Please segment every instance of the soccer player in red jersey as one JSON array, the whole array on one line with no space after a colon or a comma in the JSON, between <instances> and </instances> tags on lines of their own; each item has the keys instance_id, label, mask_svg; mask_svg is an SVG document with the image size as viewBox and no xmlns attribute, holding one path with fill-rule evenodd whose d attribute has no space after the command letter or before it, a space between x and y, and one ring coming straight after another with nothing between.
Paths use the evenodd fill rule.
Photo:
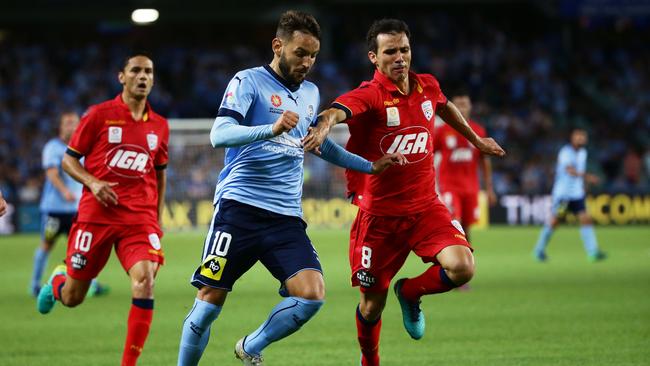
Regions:
<instances>
[{"instance_id":1,"label":"soccer player in red jersey","mask_svg":"<svg viewBox=\"0 0 650 366\"><path fill-rule=\"evenodd\" d=\"M485 154L504 155L503 149L491 138L481 138L472 130L456 107L443 94L436 79L432 75L409 72L411 57L408 26L402 20L384 19L374 23L368 32L368 57L376 69L372 80L337 98L332 107L321 113L318 124L304 140L305 150L316 149L334 124L345 121L349 125L350 136L346 149L372 161L385 153L400 152L410 161L405 166L395 166L378 176L364 176L347 170L348 189L353 203L360 208L351 230L350 241L350 261L353 285L360 286L361 298L355 314L363 366L379 365L379 337L381 326L381 314L385 305L390 282L403 264L411 251L432 266L418 277L396 281L394 288L402 309L404 325L412 338L420 339L424 332L424 318L419 306L421 296L448 291L469 281L474 274L474 262L471 247L466 239L459 223L453 222L447 209L438 199L434 191L433 144L432 134L435 112Z\"/></svg>"},{"instance_id":2,"label":"soccer player in red jersey","mask_svg":"<svg viewBox=\"0 0 650 366\"><path fill-rule=\"evenodd\" d=\"M489 156L480 152L462 135L448 124L444 124L434 131L434 149L442 155L437 170L437 182L441 198L450 210L452 218L460 222L467 239L469 240L469 229L479 218L478 196L480 188L478 173L479 165L483 175L483 179L489 204L493 206L496 202L496 196L492 184L492 171ZM486 137L486 131L480 124L470 119L472 106L470 96L465 92L460 92L452 97L452 101L475 133L480 137Z\"/></svg>"},{"instance_id":3,"label":"soccer player in red jersey","mask_svg":"<svg viewBox=\"0 0 650 366\"><path fill-rule=\"evenodd\" d=\"M131 282L132 304L128 317L126 341L121 366L135 365L148 335L153 313L154 295L154 279L159 267L165 261L160 241L161 233L160 220L166 184L165 170L168 158L169 127L166 119L155 113L146 101L154 82L154 66L150 57L142 53L134 53L127 58L117 76L124 89L115 99L92 106L82 118L69 143L62 165L66 172L84 185L77 217L70 231L66 261L67 269L63 266L57 267L48 282L41 290L38 297L38 309L42 314L49 313L57 300L67 307L75 307L83 301L92 279L96 277L106 263L113 247ZM78 160L85 157L84 166Z\"/></svg>"}]
</instances>

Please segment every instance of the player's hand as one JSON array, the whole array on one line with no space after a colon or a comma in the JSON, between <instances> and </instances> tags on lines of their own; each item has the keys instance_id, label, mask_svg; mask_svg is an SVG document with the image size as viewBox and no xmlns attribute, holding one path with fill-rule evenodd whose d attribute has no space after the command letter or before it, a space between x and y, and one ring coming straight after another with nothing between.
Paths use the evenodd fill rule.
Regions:
<instances>
[{"instance_id":1,"label":"player's hand","mask_svg":"<svg viewBox=\"0 0 650 366\"><path fill-rule=\"evenodd\" d=\"M487 195L489 206L495 206L497 202L497 196L494 190L491 189L487 191Z\"/></svg>"},{"instance_id":2,"label":"player's hand","mask_svg":"<svg viewBox=\"0 0 650 366\"><path fill-rule=\"evenodd\" d=\"M8 207L7 203L4 198L0 197L0 217L4 215L7 211L7 207Z\"/></svg>"},{"instance_id":3,"label":"player's hand","mask_svg":"<svg viewBox=\"0 0 650 366\"><path fill-rule=\"evenodd\" d=\"M275 137L285 132L289 132L290 131L297 126L299 120L299 116L297 113L290 111L284 111L280 117L275 122L272 127L272 131Z\"/></svg>"},{"instance_id":4,"label":"player's hand","mask_svg":"<svg viewBox=\"0 0 650 366\"><path fill-rule=\"evenodd\" d=\"M313 127L309 127L307 136L302 140L303 146L305 151L313 151L320 156L320 147L329 133L330 127L328 123L322 122Z\"/></svg>"},{"instance_id":5,"label":"player's hand","mask_svg":"<svg viewBox=\"0 0 650 366\"><path fill-rule=\"evenodd\" d=\"M115 182L109 182L97 180L91 183L90 183L88 187L99 202L101 204L105 207L108 207L109 202L114 205L117 205L118 201L118 197L116 192L111 188L119 184Z\"/></svg>"},{"instance_id":6,"label":"player's hand","mask_svg":"<svg viewBox=\"0 0 650 366\"><path fill-rule=\"evenodd\" d=\"M400 166L407 165L408 161L405 156L401 153L392 153L390 154L386 154L374 162L372 163L372 167L371 174L379 174L388 168L394 165L402 165Z\"/></svg>"},{"instance_id":7,"label":"player's hand","mask_svg":"<svg viewBox=\"0 0 650 366\"><path fill-rule=\"evenodd\" d=\"M598 176L591 174L587 173L584 177L586 183L588 184L592 184L596 185L600 183L600 179Z\"/></svg>"},{"instance_id":8,"label":"player's hand","mask_svg":"<svg viewBox=\"0 0 650 366\"><path fill-rule=\"evenodd\" d=\"M488 137L486 138L479 138L478 143L477 141L476 147L484 154L490 155L494 155L500 157L506 156L506 152L501 147L494 139Z\"/></svg>"},{"instance_id":9,"label":"player's hand","mask_svg":"<svg viewBox=\"0 0 650 366\"><path fill-rule=\"evenodd\" d=\"M66 190L63 195L64 199L69 202L74 202L76 199L75 195L71 192L68 190Z\"/></svg>"}]
</instances>

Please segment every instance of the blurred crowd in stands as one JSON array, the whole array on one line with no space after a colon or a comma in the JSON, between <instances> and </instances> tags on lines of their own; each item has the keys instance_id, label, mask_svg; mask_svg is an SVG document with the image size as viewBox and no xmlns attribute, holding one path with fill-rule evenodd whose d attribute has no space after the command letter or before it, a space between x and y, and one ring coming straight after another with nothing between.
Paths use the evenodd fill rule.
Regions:
<instances>
[{"instance_id":1,"label":"blurred crowd in stands","mask_svg":"<svg viewBox=\"0 0 650 366\"><path fill-rule=\"evenodd\" d=\"M459 87L470 91L474 102L474 119L484 124L489 132L509 153L505 159L493 160L495 188L498 194L549 192L553 178L553 171L557 150L566 142L571 126L584 127L590 132L589 169L601 177L601 184L594 189L647 192L650 188L650 64L649 29L632 25L592 29L578 22L565 24L559 21L541 29L529 29L475 14L460 18L439 12L405 17L412 30L413 71L434 74L448 93ZM0 41L0 188L10 201L33 202L38 199L43 181L41 150L45 142L56 134L58 113L72 109L81 113L89 106L113 97L121 90L116 77L126 48L118 42L70 42ZM155 63L156 81L150 102L155 110L168 118L214 118L225 86L237 70L267 63L272 59L269 34L267 43L251 45L244 39L237 43L157 41L150 44ZM366 22L351 20L351 15L333 21L331 40L323 40L323 50L309 79L320 87L323 108L338 95L354 87L372 75L364 39ZM171 197L211 197L224 152L210 149L207 134L204 144L170 147L170 193ZM342 172L312 157L306 160L306 196L341 196L344 191Z\"/></svg>"}]
</instances>

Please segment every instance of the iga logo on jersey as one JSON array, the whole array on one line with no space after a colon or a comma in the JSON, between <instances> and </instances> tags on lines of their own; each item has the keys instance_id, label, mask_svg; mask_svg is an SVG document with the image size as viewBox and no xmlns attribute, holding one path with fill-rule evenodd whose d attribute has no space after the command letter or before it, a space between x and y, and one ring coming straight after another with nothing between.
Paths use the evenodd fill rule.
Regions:
<instances>
[{"instance_id":1,"label":"iga logo on jersey","mask_svg":"<svg viewBox=\"0 0 650 366\"><path fill-rule=\"evenodd\" d=\"M147 151L141 146L129 144L124 144L114 148L107 153L105 163L109 170L120 176L130 178L138 178L143 176L149 172L153 164Z\"/></svg>"},{"instance_id":2,"label":"iga logo on jersey","mask_svg":"<svg viewBox=\"0 0 650 366\"><path fill-rule=\"evenodd\" d=\"M386 135L380 140L380 148L383 154L398 152L408 156L409 162L413 163L418 162L426 158L429 154L430 150L429 141L429 132L426 128L419 126L411 126Z\"/></svg>"}]
</instances>

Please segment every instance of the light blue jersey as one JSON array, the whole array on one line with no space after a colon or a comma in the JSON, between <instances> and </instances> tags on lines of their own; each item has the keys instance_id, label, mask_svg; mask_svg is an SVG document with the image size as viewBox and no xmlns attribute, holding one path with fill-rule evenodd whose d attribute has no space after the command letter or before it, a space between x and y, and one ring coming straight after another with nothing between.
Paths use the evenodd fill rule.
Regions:
<instances>
[{"instance_id":1,"label":"light blue jersey","mask_svg":"<svg viewBox=\"0 0 650 366\"><path fill-rule=\"evenodd\" d=\"M584 147L577 150L569 144L562 147L558 155L555 177L552 194L554 200L575 200L584 198L585 194L584 183L584 176L574 176L568 173L567 168L572 167L581 175L586 172L587 155L587 151Z\"/></svg>"},{"instance_id":2,"label":"light blue jersey","mask_svg":"<svg viewBox=\"0 0 650 366\"><path fill-rule=\"evenodd\" d=\"M72 202L66 200L54 186L50 180L46 178L40 203L40 208L41 212L54 213L76 213L82 192L83 185L64 172L61 166L62 160L67 147L65 143L59 138L54 138L47 142L43 149L42 156L42 167L45 171L50 168L57 168L62 179L65 185L71 193L75 195L76 200Z\"/></svg>"},{"instance_id":3,"label":"light blue jersey","mask_svg":"<svg viewBox=\"0 0 650 366\"><path fill-rule=\"evenodd\" d=\"M224 95L211 135L213 146L226 146L225 166L220 173L214 200L215 204L222 198L226 198L284 215L302 217L301 198L302 194L304 149L301 141L307 134L308 128L317 118L316 111L320 103L319 89L312 83L305 81L298 85L289 85L267 65L238 72L230 82ZM358 156L346 152L327 139L322 148L323 158L338 165L349 167L351 162L358 169L369 172L371 164ZM273 136L272 125L284 111L293 111L299 115L299 123L289 133ZM247 125L243 132L237 132L236 127L242 128ZM228 127L233 118L238 124L233 123Z\"/></svg>"}]
</instances>

